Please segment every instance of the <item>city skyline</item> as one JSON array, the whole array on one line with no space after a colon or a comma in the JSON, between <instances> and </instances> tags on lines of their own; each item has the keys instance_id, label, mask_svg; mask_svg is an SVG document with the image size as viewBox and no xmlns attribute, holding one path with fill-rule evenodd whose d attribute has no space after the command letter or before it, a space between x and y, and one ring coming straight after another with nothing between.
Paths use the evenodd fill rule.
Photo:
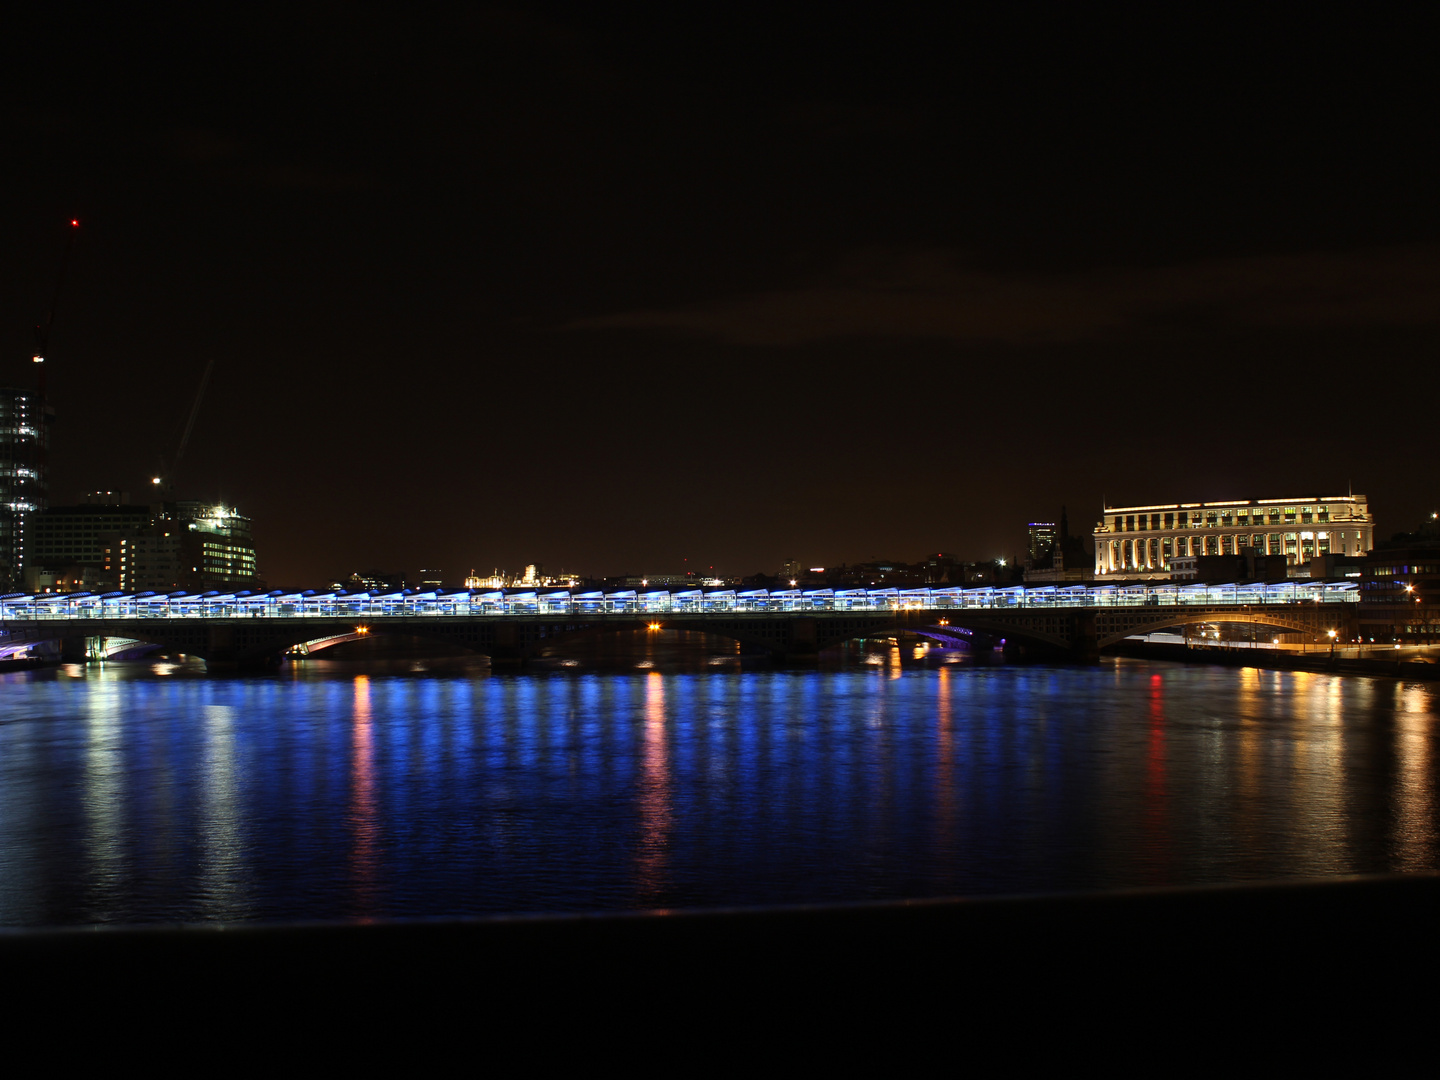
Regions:
<instances>
[{"instance_id":1,"label":"city skyline","mask_svg":"<svg viewBox=\"0 0 1440 1080\"><path fill-rule=\"evenodd\" d=\"M1440 318L1440 216L1433 204L1434 124L1417 34L1316 21L1299 49L1289 24L1126 23L910 18L707 24L580 13L441 8L428 19L296 6L237 19L149 25L120 13L68 28L65 71L32 54L19 61L7 133L26 163L5 177L1 385L28 385L31 325L44 319L71 217L81 230L49 344L50 504L65 505L92 488L143 491L159 456L174 454L207 363L216 363L175 493L237 505L254 520L263 577L284 585L316 582L349 566L465 573L536 562L591 574L714 566L728 575L946 551L971 560L1018 554L1026 525L1069 509L1073 532L1088 537L1104 506L1364 490L1382 536L1414 528L1436 500L1427 395ZM56 15L21 17L15 40L54 39Z\"/></svg>"}]
</instances>

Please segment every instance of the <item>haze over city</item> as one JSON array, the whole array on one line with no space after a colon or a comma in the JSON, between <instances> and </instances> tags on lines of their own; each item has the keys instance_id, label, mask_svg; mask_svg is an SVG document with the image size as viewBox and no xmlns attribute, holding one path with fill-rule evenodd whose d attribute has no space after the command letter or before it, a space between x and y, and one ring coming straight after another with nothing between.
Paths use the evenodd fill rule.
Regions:
<instances>
[{"instance_id":1,"label":"haze over city","mask_svg":"<svg viewBox=\"0 0 1440 1080\"><path fill-rule=\"evenodd\" d=\"M444 6L406 15L381 6L294 4L186 16L51 9L14 18L13 41L65 43L13 57L3 220L3 383L30 379L31 326L45 316L69 219L82 221L49 347L51 503L104 487L142 498L158 454L173 451L206 362L217 361L175 493L235 505L253 519L263 576L274 585L316 585L347 569L440 567L449 579L537 562L593 575L709 567L731 574L948 551L970 560L1017 554L1026 521L1059 516L1087 535L1103 504L1365 492L1383 533L1409 528L1433 508L1433 385L1440 275L1433 100L1420 32L1314 17L1305 22L923 15L646 17L581 9Z\"/></svg>"}]
</instances>

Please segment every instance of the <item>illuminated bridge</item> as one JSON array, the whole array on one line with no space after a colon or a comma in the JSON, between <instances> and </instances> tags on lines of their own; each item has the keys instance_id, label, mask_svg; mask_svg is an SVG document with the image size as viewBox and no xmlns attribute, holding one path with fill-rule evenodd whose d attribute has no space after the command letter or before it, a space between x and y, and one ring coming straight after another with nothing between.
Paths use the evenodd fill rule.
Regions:
<instances>
[{"instance_id":1,"label":"illuminated bridge","mask_svg":"<svg viewBox=\"0 0 1440 1080\"><path fill-rule=\"evenodd\" d=\"M1358 592L1353 582L1295 581L1282 583L1194 584L888 589L615 591L525 590L396 592L138 593L9 595L0 597L0 654L22 652L45 642L58 642L63 655L76 660L100 657L143 644L204 658L213 665L262 665L292 653L368 634L396 633L445 641L488 655L498 663L518 662L565 637L641 628L695 630L734 639L749 649L799 661L846 640L901 630L943 638L965 633L1002 640L1015 649L1084 660L1132 635L1203 623L1242 623L1319 636L1334 630L1343 641L1355 635Z\"/></svg>"}]
</instances>

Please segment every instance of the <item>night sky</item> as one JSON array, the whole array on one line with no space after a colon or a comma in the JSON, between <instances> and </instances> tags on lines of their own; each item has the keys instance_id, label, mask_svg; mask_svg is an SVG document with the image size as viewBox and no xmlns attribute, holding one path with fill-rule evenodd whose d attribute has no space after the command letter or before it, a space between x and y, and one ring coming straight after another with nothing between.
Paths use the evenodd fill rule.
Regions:
<instances>
[{"instance_id":1,"label":"night sky","mask_svg":"<svg viewBox=\"0 0 1440 1080\"><path fill-rule=\"evenodd\" d=\"M442 568L448 581L532 562L593 575L705 568L733 574L945 552L976 559L1019 552L1026 521L1060 514L1087 535L1103 504L1356 492L1370 495L1382 535L1412 526L1437 503L1440 222L1432 35L1424 24L1357 7L1317 24L1313 8L1263 23L1193 8L1191 18L1058 21L1050 9L1017 6L1006 19L922 16L902 5L775 11L675 4L668 18L587 8L301 3L192 13L57 6L6 21L0 382L33 379L31 327L45 315L71 216L83 222L49 346L52 505L94 488L123 488L143 501L160 452L173 452L206 362L217 363L176 488L178 497L223 498L254 518L262 570L271 585L318 585L349 570Z\"/></svg>"}]
</instances>

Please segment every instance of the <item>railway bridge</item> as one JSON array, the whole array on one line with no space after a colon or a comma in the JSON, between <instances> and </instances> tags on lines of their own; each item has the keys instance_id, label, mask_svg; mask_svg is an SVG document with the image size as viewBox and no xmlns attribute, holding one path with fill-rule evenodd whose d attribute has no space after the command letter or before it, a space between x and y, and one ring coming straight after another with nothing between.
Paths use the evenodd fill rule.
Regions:
<instances>
[{"instance_id":1,"label":"railway bridge","mask_svg":"<svg viewBox=\"0 0 1440 1080\"><path fill-rule=\"evenodd\" d=\"M315 652L334 642L375 634L409 635L463 647L503 665L522 662L566 638L638 629L699 631L736 640L745 648L797 663L815 658L821 650L851 639L907 631L940 640L979 635L1004 644L1011 653L1087 662L1131 635L1202 624L1248 624L1281 632L1352 639L1357 633L1354 584L1317 582L1218 586L1137 586L883 590L576 592L469 591L377 594L313 593L123 595L59 594L0 597L0 652L21 653L47 642L69 659L96 658L144 645L204 658L211 667L258 667L277 662L284 653Z\"/></svg>"}]
</instances>

